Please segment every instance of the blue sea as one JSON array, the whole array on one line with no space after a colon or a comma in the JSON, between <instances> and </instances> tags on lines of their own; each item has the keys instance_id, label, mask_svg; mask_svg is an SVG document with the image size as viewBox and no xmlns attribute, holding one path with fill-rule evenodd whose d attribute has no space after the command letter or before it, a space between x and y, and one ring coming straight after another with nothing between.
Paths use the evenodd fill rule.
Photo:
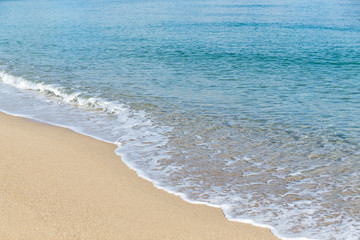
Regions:
<instances>
[{"instance_id":1,"label":"blue sea","mask_svg":"<svg viewBox=\"0 0 360 240\"><path fill-rule=\"evenodd\" d=\"M0 0L0 111L66 127L101 140L118 144L116 152L126 164L144 178L153 182L155 186L182 197L186 201L220 207L227 219L268 227L275 235L285 239L360 240L360 2L356 0L220 0L62 0Z\"/></svg>"}]
</instances>

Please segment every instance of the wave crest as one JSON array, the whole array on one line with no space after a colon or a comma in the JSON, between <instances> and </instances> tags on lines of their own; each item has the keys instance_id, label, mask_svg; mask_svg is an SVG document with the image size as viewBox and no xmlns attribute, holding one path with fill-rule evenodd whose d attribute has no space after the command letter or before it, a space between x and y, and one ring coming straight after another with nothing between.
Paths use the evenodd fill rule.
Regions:
<instances>
[{"instance_id":1,"label":"wave crest","mask_svg":"<svg viewBox=\"0 0 360 240\"><path fill-rule=\"evenodd\" d=\"M0 74L0 81L5 84L9 85L21 90L26 90L38 92L49 97L55 98L63 102L83 108L90 109L99 110L107 113L111 115L119 115L127 109L123 104L119 103L115 103L110 102L94 97L89 97L91 98L84 97L85 94L81 92L70 92L65 89L61 87L50 84L46 84L42 82L33 82L21 77L17 77L2 71Z\"/></svg>"}]
</instances>

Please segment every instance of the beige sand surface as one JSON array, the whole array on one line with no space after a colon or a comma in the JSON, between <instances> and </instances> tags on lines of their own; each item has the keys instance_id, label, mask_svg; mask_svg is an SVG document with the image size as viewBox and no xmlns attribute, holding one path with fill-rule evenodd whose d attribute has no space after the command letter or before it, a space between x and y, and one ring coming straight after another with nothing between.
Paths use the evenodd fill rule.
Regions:
<instances>
[{"instance_id":1,"label":"beige sand surface","mask_svg":"<svg viewBox=\"0 0 360 240\"><path fill-rule=\"evenodd\" d=\"M175 196L155 188L151 183L138 177L134 172L126 167L114 153L115 145L104 143L68 130L0 113L0 239L146 239L258 239L265 240L276 239L268 230L249 225L227 221L220 209L190 204Z\"/></svg>"}]
</instances>

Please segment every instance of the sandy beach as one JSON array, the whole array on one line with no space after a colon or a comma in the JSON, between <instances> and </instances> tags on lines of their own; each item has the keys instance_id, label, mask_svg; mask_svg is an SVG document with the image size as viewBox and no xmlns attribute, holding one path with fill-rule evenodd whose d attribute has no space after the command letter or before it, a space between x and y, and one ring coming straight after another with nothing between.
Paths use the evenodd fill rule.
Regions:
<instances>
[{"instance_id":1,"label":"sandy beach","mask_svg":"<svg viewBox=\"0 0 360 240\"><path fill-rule=\"evenodd\" d=\"M0 239L256 239L267 240L276 239L269 230L246 224L231 222L225 219L221 210L201 205L190 204L177 197L156 188L149 182L137 176L135 172L125 166L114 152L116 146L78 134L66 129L0 113Z\"/></svg>"}]
</instances>

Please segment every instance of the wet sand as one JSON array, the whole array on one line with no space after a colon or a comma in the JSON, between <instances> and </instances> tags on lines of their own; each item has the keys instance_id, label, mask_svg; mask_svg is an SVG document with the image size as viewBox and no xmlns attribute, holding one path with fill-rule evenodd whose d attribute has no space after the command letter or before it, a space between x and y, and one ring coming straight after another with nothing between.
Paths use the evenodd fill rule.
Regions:
<instances>
[{"instance_id":1,"label":"wet sand","mask_svg":"<svg viewBox=\"0 0 360 240\"><path fill-rule=\"evenodd\" d=\"M220 209L188 203L177 197L156 188L149 182L137 176L135 172L125 166L114 152L117 146L75 133L70 130L0 113L0 239L140 239L237 239L266 240L277 239L266 229L226 220Z\"/></svg>"}]
</instances>

